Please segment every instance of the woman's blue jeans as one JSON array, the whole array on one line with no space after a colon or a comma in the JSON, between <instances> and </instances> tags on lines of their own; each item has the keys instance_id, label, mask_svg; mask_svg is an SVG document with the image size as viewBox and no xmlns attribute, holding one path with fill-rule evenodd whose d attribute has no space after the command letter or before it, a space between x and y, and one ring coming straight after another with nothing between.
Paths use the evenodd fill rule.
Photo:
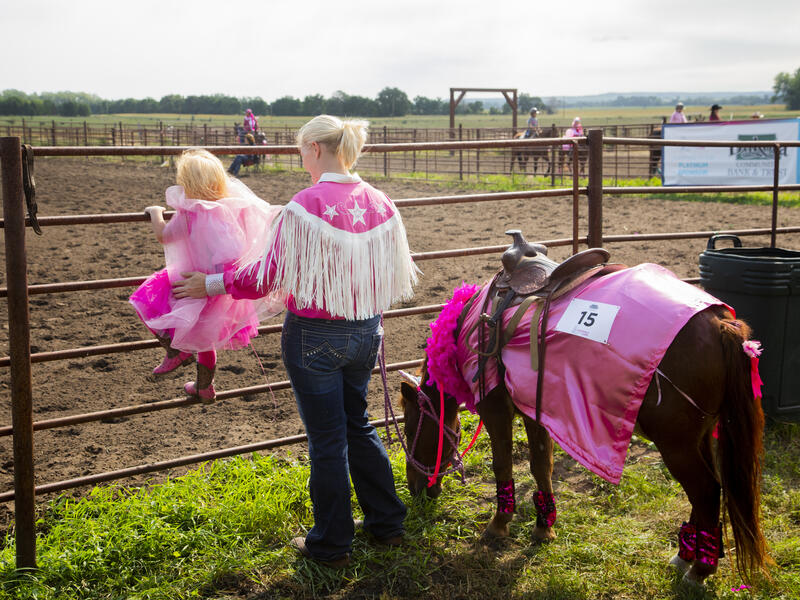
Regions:
<instances>
[{"instance_id":1,"label":"woman's blue jeans","mask_svg":"<svg viewBox=\"0 0 800 600\"><path fill-rule=\"evenodd\" d=\"M315 558L330 561L351 551L354 529L351 507L350 478L364 515L364 528L378 539L402 534L406 508L397 496L389 459L375 428L369 424L366 397L368 384L382 338L380 316L358 321L304 318L287 311L282 334L282 357L292 385L299 412L307 432L311 465L310 492L314 515L314 525L306 538L306 546Z\"/></svg>"}]
</instances>

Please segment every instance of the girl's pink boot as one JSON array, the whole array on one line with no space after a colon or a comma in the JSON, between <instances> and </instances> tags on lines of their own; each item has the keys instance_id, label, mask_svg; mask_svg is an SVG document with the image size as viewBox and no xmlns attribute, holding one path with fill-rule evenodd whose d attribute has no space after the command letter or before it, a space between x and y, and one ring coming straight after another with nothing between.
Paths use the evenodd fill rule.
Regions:
<instances>
[{"instance_id":1,"label":"girl's pink boot","mask_svg":"<svg viewBox=\"0 0 800 600\"><path fill-rule=\"evenodd\" d=\"M216 393L213 384L213 380L215 372L215 367L207 367L198 362L197 365L197 380L188 382L184 386L185 393L190 396L199 398L203 404L212 404L216 398Z\"/></svg>"},{"instance_id":2,"label":"girl's pink boot","mask_svg":"<svg viewBox=\"0 0 800 600\"><path fill-rule=\"evenodd\" d=\"M188 365L195 360L193 354L184 352L180 352L172 357L168 353L159 365L153 369L152 373L157 376L166 374L171 372L182 366Z\"/></svg>"}]
</instances>

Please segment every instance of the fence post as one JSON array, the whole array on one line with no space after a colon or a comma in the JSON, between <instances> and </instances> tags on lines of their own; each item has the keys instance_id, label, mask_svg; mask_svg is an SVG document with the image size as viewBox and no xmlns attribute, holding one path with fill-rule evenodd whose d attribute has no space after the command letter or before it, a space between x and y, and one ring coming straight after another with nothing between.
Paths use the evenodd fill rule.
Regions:
<instances>
[{"instance_id":1,"label":"fence post","mask_svg":"<svg viewBox=\"0 0 800 600\"><path fill-rule=\"evenodd\" d=\"M88 129L87 122L85 121L83 122L84 142L84 146L88 146Z\"/></svg>"},{"instance_id":2,"label":"fence post","mask_svg":"<svg viewBox=\"0 0 800 600\"><path fill-rule=\"evenodd\" d=\"M2 186L7 285L11 398L12 408L15 503L16 564L18 569L36 567L35 517L34 510L35 491L34 486L32 396L32 383L30 353L30 334L25 236L25 218L23 198L21 140L17 137L0 137L0 159L2 171Z\"/></svg>"},{"instance_id":3,"label":"fence post","mask_svg":"<svg viewBox=\"0 0 800 600\"><path fill-rule=\"evenodd\" d=\"M552 145L550 148L551 159L550 164L551 186L555 188L556 180L556 168L558 156L558 152L560 149L559 145ZM561 137L554 122L551 127L549 137Z\"/></svg>"},{"instance_id":4,"label":"fence post","mask_svg":"<svg viewBox=\"0 0 800 600\"><path fill-rule=\"evenodd\" d=\"M52 124L51 136L52 138L52 145L55 146L57 145L56 138L56 123L53 119Z\"/></svg>"},{"instance_id":5,"label":"fence post","mask_svg":"<svg viewBox=\"0 0 800 600\"><path fill-rule=\"evenodd\" d=\"M383 157L383 167L384 177L388 177L388 152L384 152ZM383 125L383 143L386 144L388 139L387 136L387 126Z\"/></svg>"},{"instance_id":6,"label":"fence post","mask_svg":"<svg viewBox=\"0 0 800 600\"><path fill-rule=\"evenodd\" d=\"M480 149L476 149L476 177L479 177L480 169ZM476 141L480 141L481 137L479 128L476 128Z\"/></svg>"},{"instance_id":7,"label":"fence post","mask_svg":"<svg viewBox=\"0 0 800 600\"><path fill-rule=\"evenodd\" d=\"M781 145L777 143L773 148L774 155L773 178L773 196L772 209L771 232L771 237L770 248L776 248L776 238L777 218L779 194L778 190L779 182L779 172Z\"/></svg>"},{"instance_id":8,"label":"fence post","mask_svg":"<svg viewBox=\"0 0 800 600\"><path fill-rule=\"evenodd\" d=\"M588 247L593 248L602 247L602 230L603 226L602 219L603 189L603 133L601 129L590 129L588 133L589 157L589 173L587 193L588 197L588 233L587 237Z\"/></svg>"},{"instance_id":9,"label":"fence post","mask_svg":"<svg viewBox=\"0 0 800 600\"><path fill-rule=\"evenodd\" d=\"M412 150L412 172L416 173L416 150ZM413 129L413 143L417 143L417 128Z\"/></svg>"},{"instance_id":10,"label":"fence post","mask_svg":"<svg viewBox=\"0 0 800 600\"><path fill-rule=\"evenodd\" d=\"M459 179L463 181L463 150L459 149ZM461 142L463 138L463 130L462 125L463 124L459 123L458 130L458 138Z\"/></svg>"}]
</instances>

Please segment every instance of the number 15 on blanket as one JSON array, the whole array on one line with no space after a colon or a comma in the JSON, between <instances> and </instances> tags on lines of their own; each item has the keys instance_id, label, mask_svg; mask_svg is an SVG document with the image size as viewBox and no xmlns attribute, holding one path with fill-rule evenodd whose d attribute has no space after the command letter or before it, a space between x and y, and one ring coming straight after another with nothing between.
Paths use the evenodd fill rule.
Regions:
<instances>
[{"instance_id":1,"label":"number 15 on blanket","mask_svg":"<svg viewBox=\"0 0 800 600\"><path fill-rule=\"evenodd\" d=\"M620 306L580 299L573 299L566 309L555 328L558 331L606 344Z\"/></svg>"}]
</instances>

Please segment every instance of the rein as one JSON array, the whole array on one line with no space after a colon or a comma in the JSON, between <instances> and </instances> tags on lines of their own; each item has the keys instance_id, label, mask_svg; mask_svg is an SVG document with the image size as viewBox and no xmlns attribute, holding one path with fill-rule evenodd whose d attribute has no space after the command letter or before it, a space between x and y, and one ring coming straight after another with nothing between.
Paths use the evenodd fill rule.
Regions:
<instances>
[{"instance_id":1,"label":"rein","mask_svg":"<svg viewBox=\"0 0 800 600\"><path fill-rule=\"evenodd\" d=\"M384 392L385 421L387 444L393 443L390 426L390 420L393 425L399 441L409 463L421 474L428 478L428 487L432 487L436 482L438 478L449 474L458 473L462 483L465 480L463 458L473 446L482 428L481 420L472 439L463 453L458 453L458 445L461 437L460 428L456 431L444 424L444 394L440 389L440 411L438 415L429 396L417 385L417 398L419 410L419 416L415 435L410 450L400 430L397 419L389 396L385 360L384 344L382 339L378 360ZM432 469L423 464L414 457L422 426L423 421L426 416L433 420L438 425L439 433L436 466ZM448 468L440 472L444 441L446 437L453 450L447 461Z\"/></svg>"}]
</instances>

